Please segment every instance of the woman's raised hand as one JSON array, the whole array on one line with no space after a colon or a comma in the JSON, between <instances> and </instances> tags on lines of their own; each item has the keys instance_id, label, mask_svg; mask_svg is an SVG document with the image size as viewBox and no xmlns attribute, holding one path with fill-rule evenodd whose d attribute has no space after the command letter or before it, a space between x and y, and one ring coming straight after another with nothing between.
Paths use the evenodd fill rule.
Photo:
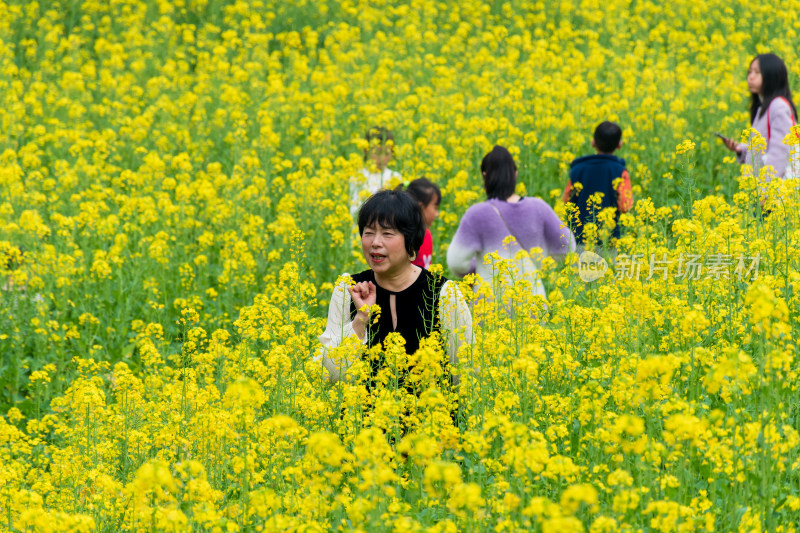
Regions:
<instances>
[{"instance_id":1,"label":"woman's raised hand","mask_svg":"<svg viewBox=\"0 0 800 533\"><path fill-rule=\"evenodd\" d=\"M351 296L357 310L360 310L364 306L373 306L376 302L376 287L374 283L370 282L360 282L349 288Z\"/></svg>"},{"instance_id":2,"label":"woman's raised hand","mask_svg":"<svg viewBox=\"0 0 800 533\"><path fill-rule=\"evenodd\" d=\"M377 299L376 285L371 282L360 282L349 288L350 295L357 310L357 314L353 322L353 328L358 337L363 340L366 330L366 326L369 319L369 311L362 311L363 306L371 306L375 304Z\"/></svg>"}]
</instances>

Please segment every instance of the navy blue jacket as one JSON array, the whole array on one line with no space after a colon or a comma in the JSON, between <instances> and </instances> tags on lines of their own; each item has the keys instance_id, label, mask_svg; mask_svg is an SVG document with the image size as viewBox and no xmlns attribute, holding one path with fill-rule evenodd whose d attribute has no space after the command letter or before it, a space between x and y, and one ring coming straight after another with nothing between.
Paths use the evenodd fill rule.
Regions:
<instances>
[{"instance_id":1,"label":"navy blue jacket","mask_svg":"<svg viewBox=\"0 0 800 533\"><path fill-rule=\"evenodd\" d=\"M618 193L613 184L616 179L623 178L623 186L629 191L630 183L624 159L610 154L596 154L577 158L571 163L570 174L570 185L565 192L565 200L573 203L579 208L579 226L572 229L578 243L584 243L583 226L588 223L596 222L596 217L602 209L610 207L617 208L615 221L618 223L612 233L612 237L619 238L620 234L618 222L620 213ZM602 200L598 207L593 206L591 210L587 204L590 196L596 193L602 193ZM580 183L580 193L575 189Z\"/></svg>"}]
</instances>

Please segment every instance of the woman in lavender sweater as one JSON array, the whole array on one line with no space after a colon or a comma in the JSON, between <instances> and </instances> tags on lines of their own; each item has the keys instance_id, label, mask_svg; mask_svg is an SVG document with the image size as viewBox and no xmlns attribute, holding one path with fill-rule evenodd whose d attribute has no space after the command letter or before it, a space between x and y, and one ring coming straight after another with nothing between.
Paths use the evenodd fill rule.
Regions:
<instances>
[{"instance_id":1,"label":"woman in lavender sweater","mask_svg":"<svg viewBox=\"0 0 800 533\"><path fill-rule=\"evenodd\" d=\"M755 173L764 166L771 165L776 176L782 178L787 176L789 157L789 146L783 143L784 138L797 121L797 111L793 102L788 80L788 73L785 64L777 55L769 53L756 56L751 63L748 71L747 82L751 97L750 113L751 127L758 131L767 143L765 152L755 166ZM722 138L728 149L736 152L739 163L746 164L753 164L752 155L745 144L739 143L732 139ZM769 181L770 175L765 178Z\"/></svg>"},{"instance_id":2,"label":"woman in lavender sweater","mask_svg":"<svg viewBox=\"0 0 800 533\"><path fill-rule=\"evenodd\" d=\"M450 271L459 276L474 272L487 281L492 281L497 273L494 265L485 263L484 256L495 251L505 259L513 259L521 247L527 250L540 247L543 255L562 255L575 250L575 238L548 204L539 198L521 197L516 194L517 169L512 156L506 148L496 145L482 160L481 169L488 201L471 206L466 212L448 249L447 260ZM515 263L521 274L530 282L535 293L546 296L535 264L530 259L518 258ZM517 244L504 245L503 241L512 234Z\"/></svg>"}]
</instances>

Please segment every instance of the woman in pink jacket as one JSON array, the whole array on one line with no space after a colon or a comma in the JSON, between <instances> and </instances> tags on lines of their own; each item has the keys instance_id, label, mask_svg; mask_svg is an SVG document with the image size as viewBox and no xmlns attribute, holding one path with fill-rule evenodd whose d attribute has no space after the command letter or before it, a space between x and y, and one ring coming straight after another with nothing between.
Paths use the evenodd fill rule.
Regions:
<instances>
[{"instance_id":1,"label":"woman in pink jacket","mask_svg":"<svg viewBox=\"0 0 800 533\"><path fill-rule=\"evenodd\" d=\"M775 176L782 178L787 175L789 156L789 146L782 141L797 121L797 111L792 99L788 81L788 73L785 64L777 55L769 53L757 55L750 64L747 77L748 87L751 93L750 119L751 125L767 142L766 150L755 166L755 172L767 165L773 168ZM736 153L738 161L743 164L753 164L752 155L746 144L738 143L732 139L723 138L726 147ZM768 182L772 174L767 173Z\"/></svg>"}]
</instances>

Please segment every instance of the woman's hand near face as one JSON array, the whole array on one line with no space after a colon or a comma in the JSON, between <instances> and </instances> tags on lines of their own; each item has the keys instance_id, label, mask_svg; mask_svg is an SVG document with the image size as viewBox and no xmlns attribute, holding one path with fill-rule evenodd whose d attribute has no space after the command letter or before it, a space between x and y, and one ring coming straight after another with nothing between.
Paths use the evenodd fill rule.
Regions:
<instances>
[{"instance_id":1,"label":"woman's hand near face","mask_svg":"<svg viewBox=\"0 0 800 533\"><path fill-rule=\"evenodd\" d=\"M376 286L372 282L368 282L364 282L356 283L355 285L349 288L350 293L357 310L360 310L365 305L370 306L376 303Z\"/></svg>"},{"instance_id":2,"label":"woman's hand near face","mask_svg":"<svg viewBox=\"0 0 800 533\"><path fill-rule=\"evenodd\" d=\"M357 310L357 314L353 321L353 328L359 338L363 339L366 331L366 326L369 319L369 312L361 309L365 306L370 307L376 303L377 297L376 286L371 282L360 282L349 288L350 295Z\"/></svg>"}]
</instances>

